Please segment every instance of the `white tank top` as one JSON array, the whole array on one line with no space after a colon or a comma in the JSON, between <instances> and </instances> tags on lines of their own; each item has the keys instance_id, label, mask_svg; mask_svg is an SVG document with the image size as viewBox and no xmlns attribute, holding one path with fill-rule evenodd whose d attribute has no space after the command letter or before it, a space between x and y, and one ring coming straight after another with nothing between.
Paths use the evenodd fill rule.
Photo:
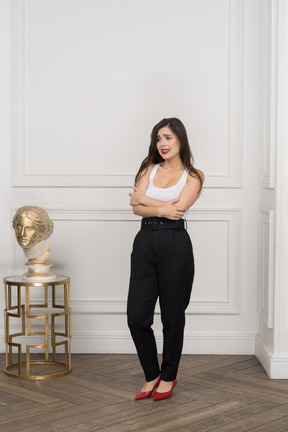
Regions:
<instances>
[{"instance_id":1,"label":"white tank top","mask_svg":"<svg viewBox=\"0 0 288 432\"><path fill-rule=\"evenodd\" d=\"M149 183L147 188L145 192L145 195L151 198L162 201L168 201L173 200L179 198L180 195L186 183L188 172L187 170L184 171L180 179L177 184L171 187L161 188L154 186L153 181L160 164L155 164L151 172L149 179ZM182 219L187 219L188 209L182 217Z\"/></svg>"}]
</instances>

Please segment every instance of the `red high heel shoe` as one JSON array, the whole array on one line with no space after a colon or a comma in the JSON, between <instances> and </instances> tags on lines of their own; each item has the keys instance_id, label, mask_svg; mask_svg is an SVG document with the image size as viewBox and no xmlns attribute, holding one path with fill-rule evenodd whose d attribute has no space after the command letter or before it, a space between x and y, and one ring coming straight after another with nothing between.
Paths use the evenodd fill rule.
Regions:
<instances>
[{"instance_id":1,"label":"red high heel shoe","mask_svg":"<svg viewBox=\"0 0 288 432\"><path fill-rule=\"evenodd\" d=\"M162 377L159 377L156 383L151 391L143 392L142 393L141 389L139 390L134 399L137 400L146 399L151 397L153 392L158 386L160 382L161 378Z\"/></svg>"},{"instance_id":2,"label":"red high heel shoe","mask_svg":"<svg viewBox=\"0 0 288 432\"><path fill-rule=\"evenodd\" d=\"M177 382L176 378L172 383L172 385L171 389L167 392L162 393L155 391L153 396L153 400L160 400L170 398L172 394L172 392L177 383Z\"/></svg>"}]
</instances>

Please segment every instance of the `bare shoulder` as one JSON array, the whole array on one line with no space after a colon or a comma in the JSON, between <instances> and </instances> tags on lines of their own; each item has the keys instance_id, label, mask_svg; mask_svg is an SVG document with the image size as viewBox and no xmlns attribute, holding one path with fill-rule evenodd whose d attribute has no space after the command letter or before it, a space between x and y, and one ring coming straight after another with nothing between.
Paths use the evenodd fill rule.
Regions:
<instances>
[{"instance_id":1,"label":"bare shoulder","mask_svg":"<svg viewBox=\"0 0 288 432\"><path fill-rule=\"evenodd\" d=\"M147 168L148 169L144 169L144 171L142 171L140 175L140 179L137 185L135 185L144 191L147 189L149 181L149 178L152 170L154 166L154 164L150 164Z\"/></svg>"},{"instance_id":2,"label":"bare shoulder","mask_svg":"<svg viewBox=\"0 0 288 432\"><path fill-rule=\"evenodd\" d=\"M149 174L150 175L155 165L155 163L154 165L153 163L149 165L147 170L147 174Z\"/></svg>"},{"instance_id":3,"label":"bare shoulder","mask_svg":"<svg viewBox=\"0 0 288 432\"><path fill-rule=\"evenodd\" d=\"M200 170L197 170L197 171L201 178L202 182L203 183L204 183L204 179L205 179L204 173Z\"/></svg>"},{"instance_id":4,"label":"bare shoulder","mask_svg":"<svg viewBox=\"0 0 288 432\"><path fill-rule=\"evenodd\" d=\"M200 181L198 177L195 173L190 173L187 177L187 183L196 183L194 182L200 183ZM204 183L204 179L205 179L204 173L200 170L196 169L198 170L196 170L200 177L202 181L202 185Z\"/></svg>"},{"instance_id":5,"label":"bare shoulder","mask_svg":"<svg viewBox=\"0 0 288 432\"><path fill-rule=\"evenodd\" d=\"M141 173L141 178L144 179L149 178L150 175L152 171L154 166L155 166L155 164L151 164L146 168L148 169L144 169Z\"/></svg>"}]
</instances>

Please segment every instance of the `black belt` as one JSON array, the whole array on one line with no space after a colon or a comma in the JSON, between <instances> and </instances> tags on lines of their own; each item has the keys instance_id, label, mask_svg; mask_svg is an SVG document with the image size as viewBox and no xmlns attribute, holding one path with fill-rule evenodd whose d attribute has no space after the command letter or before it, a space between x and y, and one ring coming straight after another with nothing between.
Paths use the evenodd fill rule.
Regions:
<instances>
[{"instance_id":1,"label":"black belt","mask_svg":"<svg viewBox=\"0 0 288 432\"><path fill-rule=\"evenodd\" d=\"M149 218L143 218L141 224L141 229L144 230L160 230L164 229L165 230L169 229L174 230L178 229L181 230L185 229L187 227L185 225L186 221L182 219L178 220L171 220L166 218L160 217L151 217Z\"/></svg>"}]
</instances>

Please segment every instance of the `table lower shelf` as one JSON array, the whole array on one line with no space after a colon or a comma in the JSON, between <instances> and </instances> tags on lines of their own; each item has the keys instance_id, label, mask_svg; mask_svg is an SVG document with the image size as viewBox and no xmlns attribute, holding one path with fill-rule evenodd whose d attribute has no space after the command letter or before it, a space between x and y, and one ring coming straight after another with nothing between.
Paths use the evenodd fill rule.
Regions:
<instances>
[{"instance_id":1,"label":"table lower shelf","mask_svg":"<svg viewBox=\"0 0 288 432\"><path fill-rule=\"evenodd\" d=\"M30 370L29 375L27 375L27 361L24 362L11 364L4 369L5 374L11 377L29 380L42 380L59 377L70 374L72 369L64 362L56 361L57 362L46 360L33 360L29 362L29 366ZM50 372L50 368L55 370L56 367L57 372L53 371L53 373Z\"/></svg>"}]
</instances>

